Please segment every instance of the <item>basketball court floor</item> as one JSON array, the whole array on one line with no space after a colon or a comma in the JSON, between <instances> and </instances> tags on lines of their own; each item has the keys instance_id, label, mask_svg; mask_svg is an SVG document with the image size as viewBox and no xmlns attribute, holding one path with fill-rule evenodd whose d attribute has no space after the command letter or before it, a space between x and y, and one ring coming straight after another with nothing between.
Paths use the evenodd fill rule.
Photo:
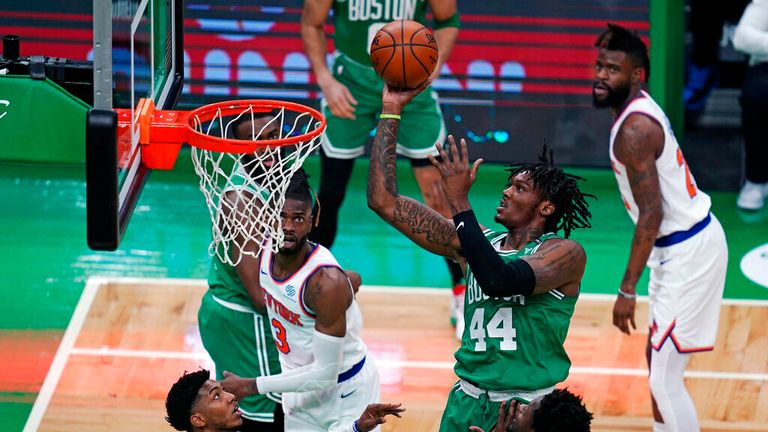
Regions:
<instances>
[{"instance_id":1,"label":"basketball court floor","mask_svg":"<svg viewBox=\"0 0 768 432\"><path fill-rule=\"evenodd\" d=\"M92 252L86 245L84 172L82 167L0 164L0 190L5 198L0 222L0 276L0 407L2 430L93 431L170 430L163 420L163 401L168 388L185 370L211 366L197 336L196 311L205 288L211 223L186 151L172 172L152 172L118 252ZM361 272L364 284L359 297L365 318L365 338L382 373L382 400L404 403L408 411L402 420L390 422L384 430L435 430L454 376L451 368L456 345L448 322L449 278L442 259L418 249L376 217L365 205L366 160L359 160L342 212L340 234L333 250L342 265ZM588 406L596 415L594 431L650 430L650 409L643 353L646 303L638 302L638 333L627 337L611 326L612 301L627 258L632 226L624 211L610 170L569 170L588 178L582 189L599 197L592 205L594 228L574 234L587 250L588 262L583 288L566 345L574 363L566 386L583 395ZM713 192L714 210L726 229L731 255L717 350L695 356L686 377L705 430L768 431L768 290L744 276L740 268L745 254L768 242L768 211L748 214L736 211L734 192ZM500 165L484 165L470 198L483 223L490 224L506 176ZM403 194L417 195L406 163L400 166ZM317 185L317 160L311 157L305 165Z\"/></svg>"}]
</instances>

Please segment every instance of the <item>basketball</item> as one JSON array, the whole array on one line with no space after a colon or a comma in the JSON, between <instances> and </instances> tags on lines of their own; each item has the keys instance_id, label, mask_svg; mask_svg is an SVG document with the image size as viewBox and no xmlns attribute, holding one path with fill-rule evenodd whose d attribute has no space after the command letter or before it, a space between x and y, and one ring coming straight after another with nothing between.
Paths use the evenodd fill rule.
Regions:
<instances>
[{"instance_id":1,"label":"basketball","mask_svg":"<svg viewBox=\"0 0 768 432\"><path fill-rule=\"evenodd\" d=\"M410 20L399 20L388 23L377 32L372 41L370 49L370 55L373 67L381 78L392 87L403 88L415 88L424 83L432 74L437 64L438 56L438 49L436 40L431 31L418 22Z\"/></svg>"}]
</instances>

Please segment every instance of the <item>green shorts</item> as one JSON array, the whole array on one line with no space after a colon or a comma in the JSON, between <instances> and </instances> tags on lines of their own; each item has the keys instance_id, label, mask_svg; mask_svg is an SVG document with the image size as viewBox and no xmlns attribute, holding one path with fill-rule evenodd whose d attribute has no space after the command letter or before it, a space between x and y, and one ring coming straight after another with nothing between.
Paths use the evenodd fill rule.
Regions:
<instances>
[{"instance_id":1,"label":"green shorts","mask_svg":"<svg viewBox=\"0 0 768 432\"><path fill-rule=\"evenodd\" d=\"M499 408L502 402L514 400L526 404L533 400L550 392L553 388L530 391L506 391L502 392L482 390L467 382L460 380L451 389L444 413L441 420L439 432L467 431L471 425L478 426L487 431L492 431L497 423Z\"/></svg>"},{"instance_id":2,"label":"green shorts","mask_svg":"<svg viewBox=\"0 0 768 432\"><path fill-rule=\"evenodd\" d=\"M325 98L320 103L327 120L327 128L321 139L322 149L328 157L339 159L353 159L363 154L367 143L371 140L372 132L376 127L381 110L383 82L372 68L353 61L345 55L336 52L332 70L335 78L346 85L358 103L355 109L355 120L337 118L329 111ZM435 144L444 142L447 134L437 94L430 87L418 95L403 109L397 146L397 153L410 158L425 159L429 154L437 155Z\"/></svg>"},{"instance_id":3,"label":"green shorts","mask_svg":"<svg viewBox=\"0 0 768 432\"><path fill-rule=\"evenodd\" d=\"M479 426L485 431L492 431L497 423L498 411L501 402L491 402L486 395L482 394L477 399L471 396L462 391L458 382L451 389L447 403L440 423L439 432L468 431L470 426Z\"/></svg>"},{"instance_id":4,"label":"green shorts","mask_svg":"<svg viewBox=\"0 0 768 432\"><path fill-rule=\"evenodd\" d=\"M244 377L254 377L279 374L281 372L278 355L272 336L267 315L256 313L241 305L216 299L209 290L204 296L198 314L199 329L204 347L215 363L217 380L222 380L223 371L227 370ZM257 422L274 422L275 403L281 401L279 394L256 395L245 398L239 402L243 417Z\"/></svg>"}]
</instances>

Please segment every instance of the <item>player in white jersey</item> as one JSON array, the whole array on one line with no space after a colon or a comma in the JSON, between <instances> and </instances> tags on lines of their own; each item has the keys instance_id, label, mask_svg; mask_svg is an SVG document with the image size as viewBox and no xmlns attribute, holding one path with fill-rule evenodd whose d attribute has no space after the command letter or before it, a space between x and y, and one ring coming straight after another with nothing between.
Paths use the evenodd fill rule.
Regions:
<instances>
[{"instance_id":1,"label":"player in white jersey","mask_svg":"<svg viewBox=\"0 0 768 432\"><path fill-rule=\"evenodd\" d=\"M712 350L716 337L727 263L727 245L722 227L710 210L710 197L698 188L663 111L643 89L649 70L647 47L637 35L619 26L609 24L608 29L599 36L595 44L599 51L595 66L593 100L596 107L609 107L615 116L610 136L610 159L626 209L636 226L629 259L613 310L613 324L626 334L635 328L634 314L637 282L646 264L650 269L649 294L649 336L646 354L650 366L649 385L654 403L654 431L699 431L695 407L684 385L683 373L692 352Z\"/></svg>"},{"instance_id":2,"label":"player in white jersey","mask_svg":"<svg viewBox=\"0 0 768 432\"><path fill-rule=\"evenodd\" d=\"M269 392L283 393L283 405L286 431L356 431L355 421L368 404L378 402L380 393L378 372L359 333L362 326L362 317L349 279L330 252L322 246L308 241L308 235L312 225L312 199L305 173L300 169L292 178L287 190L285 204L281 214L284 242L277 254L270 253L268 247L262 248L259 279L269 316L273 337L279 353L282 373L277 375L254 378L242 378L225 372L224 387L240 398L247 395Z\"/></svg>"}]
</instances>

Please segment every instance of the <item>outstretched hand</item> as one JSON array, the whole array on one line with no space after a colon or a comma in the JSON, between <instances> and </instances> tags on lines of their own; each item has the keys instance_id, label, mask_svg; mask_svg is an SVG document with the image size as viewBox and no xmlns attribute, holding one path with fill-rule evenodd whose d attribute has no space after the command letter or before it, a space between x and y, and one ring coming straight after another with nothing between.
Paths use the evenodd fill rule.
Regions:
<instances>
[{"instance_id":1,"label":"outstretched hand","mask_svg":"<svg viewBox=\"0 0 768 432\"><path fill-rule=\"evenodd\" d=\"M241 400L245 397L258 393L253 391L254 390L250 383L252 379L244 378L225 370L223 373L224 378L220 381L223 389L228 392L234 394L237 400Z\"/></svg>"},{"instance_id":2,"label":"outstretched hand","mask_svg":"<svg viewBox=\"0 0 768 432\"><path fill-rule=\"evenodd\" d=\"M395 114L400 114L405 106L417 95L425 89L431 84L431 80L427 80L418 87L411 89L390 87L390 85L385 82L382 95L382 113Z\"/></svg>"},{"instance_id":3,"label":"outstretched hand","mask_svg":"<svg viewBox=\"0 0 768 432\"><path fill-rule=\"evenodd\" d=\"M450 207L454 215L463 211L470 209L468 198L468 194L469 190L476 179L479 167L484 159L477 159L470 168L466 140L460 139L460 151L457 147L453 136L449 135L447 138L449 144L450 158L440 143L436 144L440 159L439 160L428 154L429 161L438 169L442 178L443 187Z\"/></svg>"},{"instance_id":4,"label":"outstretched hand","mask_svg":"<svg viewBox=\"0 0 768 432\"><path fill-rule=\"evenodd\" d=\"M371 431L378 425L386 422L385 415L393 415L399 418L401 417L401 413L405 411L405 409L401 407L401 403L396 404L384 403L373 403L368 405L357 421L356 424L359 431L364 432Z\"/></svg>"},{"instance_id":5,"label":"outstretched hand","mask_svg":"<svg viewBox=\"0 0 768 432\"><path fill-rule=\"evenodd\" d=\"M502 400L499 409L496 426L489 432L506 432L515 419L516 412L518 409L519 402L513 399L509 401L509 410L505 409L507 402ZM485 432L483 429L477 426L470 426L469 430L475 432Z\"/></svg>"}]
</instances>

